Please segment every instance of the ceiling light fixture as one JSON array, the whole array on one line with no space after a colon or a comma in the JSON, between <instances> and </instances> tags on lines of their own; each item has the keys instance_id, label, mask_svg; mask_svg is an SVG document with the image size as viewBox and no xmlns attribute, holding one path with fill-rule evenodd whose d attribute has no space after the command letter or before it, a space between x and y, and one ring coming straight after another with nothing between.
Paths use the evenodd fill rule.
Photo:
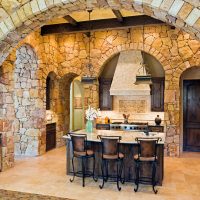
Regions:
<instances>
[{"instance_id":1,"label":"ceiling light fixture","mask_svg":"<svg viewBox=\"0 0 200 200\"><path fill-rule=\"evenodd\" d=\"M152 79L151 75L149 71L149 67L145 64L144 59L144 51L143 51L142 50L142 54L143 62L141 62L141 66L138 70L138 74L136 74L136 80L135 84L147 84L151 85L152 83ZM144 25L143 26L143 49L144 50Z\"/></svg>"},{"instance_id":2,"label":"ceiling light fixture","mask_svg":"<svg viewBox=\"0 0 200 200\"><path fill-rule=\"evenodd\" d=\"M84 76L82 76L81 81L83 83L90 84L94 83L97 79L96 77L92 76L93 68L93 66L91 62L91 32L92 28L91 23L91 15L92 9L90 9L88 10L89 18L89 32L86 33L86 34L89 39L89 43L88 46L89 44L88 53L88 62L86 66L86 67L88 70L88 75Z\"/></svg>"}]
</instances>

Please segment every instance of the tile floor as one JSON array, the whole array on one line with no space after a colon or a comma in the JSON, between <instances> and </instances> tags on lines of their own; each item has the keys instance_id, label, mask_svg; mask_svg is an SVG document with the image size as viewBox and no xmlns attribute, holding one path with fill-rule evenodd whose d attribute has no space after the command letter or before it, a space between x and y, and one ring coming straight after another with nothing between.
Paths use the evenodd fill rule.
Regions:
<instances>
[{"instance_id":1,"label":"tile floor","mask_svg":"<svg viewBox=\"0 0 200 200\"><path fill-rule=\"evenodd\" d=\"M200 200L200 153L196 154L185 154L180 158L165 158L165 174L163 186L158 188L159 191L157 195L153 193L150 186L141 186L138 193L133 192L133 184L127 183L122 187L122 191L118 192L115 184L107 183L104 189L100 190L98 186L101 180L96 183L92 181L92 179L86 179L86 187L82 188L80 178L76 178L73 184L69 182L69 176L66 176L65 171L66 160L65 155L65 148L63 147L50 151L41 157L25 158L18 158L16 161L15 167L0 174L0 189L5 189L26 192L41 194L60 197L64 197L72 199L81 200L85 199L90 200L117 200L121 199L126 200L176 200Z\"/></svg>"}]
</instances>

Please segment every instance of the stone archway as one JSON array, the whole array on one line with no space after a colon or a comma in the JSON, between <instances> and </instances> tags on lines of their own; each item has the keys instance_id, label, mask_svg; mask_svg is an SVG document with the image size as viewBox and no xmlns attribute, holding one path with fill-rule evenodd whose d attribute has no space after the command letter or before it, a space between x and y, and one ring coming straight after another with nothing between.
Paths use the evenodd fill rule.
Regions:
<instances>
[{"instance_id":1,"label":"stone archway","mask_svg":"<svg viewBox=\"0 0 200 200\"><path fill-rule=\"evenodd\" d=\"M83 129L84 121L85 117L84 119L84 96L83 83L81 83L81 77L78 77L74 79L71 84L70 99L70 130L78 130Z\"/></svg>"},{"instance_id":2,"label":"stone archway","mask_svg":"<svg viewBox=\"0 0 200 200\"><path fill-rule=\"evenodd\" d=\"M142 36L142 27L132 28L128 33L126 30L100 31L92 33L93 48L91 52L91 58L94 68L94 75L98 77L101 72L101 68L108 59L121 51L128 50L141 50L155 57L162 65L165 71L165 118L167 126L166 154L170 156L175 156L179 155L179 139L180 135L179 122L179 88L178 84L180 75L183 70L192 66L193 63L199 64L199 42L191 38L188 34L181 32L177 32L177 30L172 30L167 26L155 26L151 27L144 27L144 42ZM75 71L80 72L80 68L84 70L84 66L85 60L81 58L78 63L77 60L77 54L73 59L65 57L59 67L60 71L64 74L70 71ZM91 89L87 88L88 92L87 91L88 98L93 102L97 102L92 106L98 107L98 90L92 91L92 86ZM67 36L60 36L64 42L60 43L58 47L62 48L67 40ZM94 92L97 100L92 99L90 94ZM74 47L75 38L72 42L70 39L73 49ZM63 53L71 53L72 52L67 50ZM73 66L73 68L68 68L68 66ZM81 67L76 68L77 64ZM74 50L80 50L78 48Z\"/></svg>"},{"instance_id":3,"label":"stone archway","mask_svg":"<svg viewBox=\"0 0 200 200\"><path fill-rule=\"evenodd\" d=\"M187 0L177 1L174 0L170 1L141 1L137 0L131 1L114 1L110 0L102 1L89 1L89 0L84 3L77 0L71 2L63 0L58 2L45 0L39 1L33 1L29 0L22 4L15 4L9 3L14 8L10 11L10 15L5 14L2 18L0 40L1 38L0 46L1 50L0 61L2 63L8 55L12 48L16 46L17 43L34 29L41 27L47 21L52 18L64 16L73 12L74 11L79 11L84 10L88 7L93 8L100 7L116 9L120 9L122 8L130 10L135 10L166 22L189 33L195 37L200 39L199 22L199 17L200 13L198 1L193 1L189 3ZM4 13L7 13L5 5L3 5Z\"/></svg>"},{"instance_id":4,"label":"stone archway","mask_svg":"<svg viewBox=\"0 0 200 200\"><path fill-rule=\"evenodd\" d=\"M167 148L168 155L178 155L179 151L179 144L176 139L179 135L179 88L178 84L180 75L185 69L195 65L199 65L199 42L195 40L188 34L182 32L176 29L172 31L169 26L152 27L144 27L145 33L145 40L144 45L141 35L142 31L141 27L131 29L129 33L125 30L95 32L93 35L94 49L92 49L92 62L95 68L95 75L99 75L101 67L108 57L117 52L128 49L139 49L148 52L159 60L165 68L167 94L165 99L166 119L169 128L168 133L169 138ZM46 77L49 72L53 71L57 74L59 78L71 73L73 74L80 75L84 70L86 59L84 58L79 58L80 51L74 48L74 44L77 41L72 41L73 47L61 48L66 46L58 43L59 37L68 37L54 35L51 37L47 36L41 37L38 31L29 36L23 41L20 43L28 43L33 46L39 60L39 68L37 72L37 77L43 89L41 89L44 100L45 96L45 85ZM13 95L13 83L12 76L13 64L15 57L12 53L3 64L5 78L3 80L8 90L8 96ZM93 85L89 86L84 86L85 92L85 98L89 104L95 107L98 107L98 85ZM4 161L5 166L13 166L13 135L14 130L8 130L8 140L9 148L5 150L6 154ZM12 114L14 113L13 100L8 97L4 106L6 114L4 119L9 119L8 125L13 123ZM21 39L15 37L20 31L14 33L12 40L10 40L10 45L14 41L16 42ZM87 41L81 39L83 50L86 51ZM8 52L7 44L3 43L2 53ZM62 135L64 130L61 119L60 131L60 135ZM74 38L81 38L81 33L77 34L73 34ZM76 57L70 56L74 54L74 49L76 52ZM42 141L46 140L44 134L42 136ZM64 9L61 4L57 9ZM43 102L44 110L45 114L45 102ZM9 33L7 39L12 36ZM26 27L28 32L29 34L30 29ZM13 124L17 127L17 122ZM78 44L79 48L80 49L81 44ZM55 9L53 5L51 9ZM129 37L131 33L133 37ZM24 30L22 25L21 30ZM42 15L46 13L43 11ZM43 16L45 21L46 17ZM37 25L39 28L39 23ZM113 33L115 34L113 38ZM18 129L18 127L13 128Z\"/></svg>"},{"instance_id":5,"label":"stone archway","mask_svg":"<svg viewBox=\"0 0 200 200\"><path fill-rule=\"evenodd\" d=\"M78 75L74 73L68 73L59 79L59 102L57 105L58 124L61 136L68 133L70 126L70 87L71 83L75 77L79 76ZM65 142L63 141L62 141L63 143Z\"/></svg>"}]
</instances>

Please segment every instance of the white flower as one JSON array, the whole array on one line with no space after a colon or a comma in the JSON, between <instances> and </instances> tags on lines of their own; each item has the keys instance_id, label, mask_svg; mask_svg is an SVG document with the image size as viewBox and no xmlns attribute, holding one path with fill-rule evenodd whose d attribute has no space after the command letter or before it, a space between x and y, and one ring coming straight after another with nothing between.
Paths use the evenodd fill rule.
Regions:
<instances>
[{"instance_id":1,"label":"white flower","mask_svg":"<svg viewBox=\"0 0 200 200\"><path fill-rule=\"evenodd\" d=\"M100 109L96 109L89 106L85 113L86 113L86 119L89 120L93 121L94 119L101 116Z\"/></svg>"}]
</instances>

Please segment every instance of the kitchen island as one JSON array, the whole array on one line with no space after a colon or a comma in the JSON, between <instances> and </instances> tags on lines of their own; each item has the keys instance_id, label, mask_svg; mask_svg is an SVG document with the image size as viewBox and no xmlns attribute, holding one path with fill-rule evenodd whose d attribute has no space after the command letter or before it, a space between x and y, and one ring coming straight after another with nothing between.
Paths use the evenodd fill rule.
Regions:
<instances>
[{"instance_id":1,"label":"kitchen island","mask_svg":"<svg viewBox=\"0 0 200 200\"><path fill-rule=\"evenodd\" d=\"M137 143L134 138L140 137L144 137L142 138L149 137L159 137L163 139L159 142L157 150L158 162L156 174L156 180L158 181L158 185L162 185L162 182L164 174L164 151L165 133L152 132L151 131L147 137L144 132L121 131L103 130L94 130L93 133L88 133L84 130L79 130L72 133L84 134L88 134L87 135L88 146L94 150L96 158L96 162L95 175L101 178L102 175L101 170L101 144L99 139L97 139L97 135L104 135L108 136L112 135L117 136L121 136L120 147L120 151L125 155L124 162L124 176L126 182L134 182L135 178L135 163L133 159L133 155L137 153ZM72 156L72 146L71 141L69 136L63 136L66 140L66 151L67 149L66 156L66 171L67 175L72 174L72 166L71 162ZM151 176L151 168L148 164L144 164L141 170L142 176ZM114 175L116 172L116 168L111 163L109 167L109 173ZM77 159L75 161L75 170L81 170L81 165ZM88 165L87 167L90 171L92 168L92 161L88 160Z\"/></svg>"}]
</instances>

